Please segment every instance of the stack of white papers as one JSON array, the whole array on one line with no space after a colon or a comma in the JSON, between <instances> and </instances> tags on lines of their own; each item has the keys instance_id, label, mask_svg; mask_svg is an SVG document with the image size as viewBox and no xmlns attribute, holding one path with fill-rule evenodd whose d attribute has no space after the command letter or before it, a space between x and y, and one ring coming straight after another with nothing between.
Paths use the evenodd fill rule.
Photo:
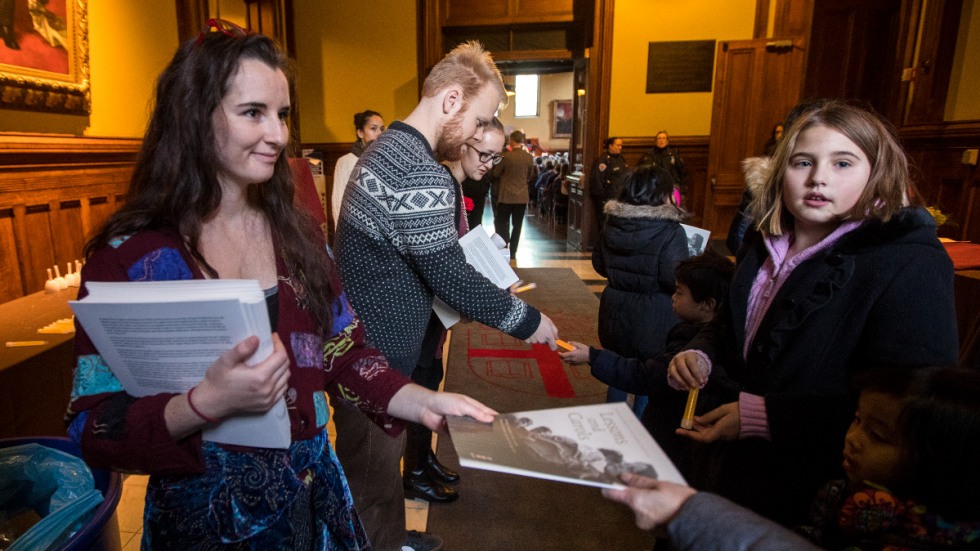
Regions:
<instances>
[{"instance_id":1,"label":"stack of white papers","mask_svg":"<svg viewBox=\"0 0 980 551\"><path fill-rule=\"evenodd\" d=\"M246 363L253 366L268 357L273 349L265 295L256 280L215 279L150 282L86 282L87 297L69 303L79 321L114 374L129 394L139 397L165 393L185 392L199 383L218 356L249 336L258 336L260 347ZM290 441L290 426L284 399L264 414L236 416L204 431L203 439L221 443L269 448L288 448Z\"/></svg>"}]
</instances>

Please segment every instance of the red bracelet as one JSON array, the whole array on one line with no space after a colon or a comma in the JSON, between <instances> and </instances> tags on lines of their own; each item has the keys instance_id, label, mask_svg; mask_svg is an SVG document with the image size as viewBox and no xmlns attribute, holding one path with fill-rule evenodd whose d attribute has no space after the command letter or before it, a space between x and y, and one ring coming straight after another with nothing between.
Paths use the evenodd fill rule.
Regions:
<instances>
[{"instance_id":1,"label":"red bracelet","mask_svg":"<svg viewBox=\"0 0 980 551\"><path fill-rule=\"evenodd\" d=\"M192 395L196 387L193 387L188 391L187 396L187 401L190 408L196 415L202 419L210 424L218 424L220 421L217 419L208 416L203 413L195 407L192 401Z\"/></svg>"}]
</instances>

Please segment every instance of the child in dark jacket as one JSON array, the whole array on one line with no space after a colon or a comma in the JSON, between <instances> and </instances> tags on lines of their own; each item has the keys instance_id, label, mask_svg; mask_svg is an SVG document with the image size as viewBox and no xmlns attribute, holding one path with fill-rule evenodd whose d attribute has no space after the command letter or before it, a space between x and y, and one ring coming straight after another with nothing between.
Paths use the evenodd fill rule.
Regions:
<instances>
[{"instance_id":1,"label":"child in dark jacket","mask_svg":"<svg viewBox=\"0 0 980 551\"><path fill-rule=\"evenodd\" d=\"M669 387L666 369L673 355L684 348L703 326L715 318L722 300L727 295L734 268L732 262L718 254L710 252L681 261L675 272L675 291L672 297L672 309L681 321L668 331L664 352L659 356L645 360L625 358L614 352L572 341L575 350L559 353L569 363L590 363L593 377L611 386L638 395L649 395L652 399L641 415L641 421L692 485L702 489L713 488L713 469L711 464L721 448L713 445L708 446L674 435L685 408L688 392ZM709 411L723 402L714 385L706 385L698 398L696 413Z\"/></svg>"},{"instance_id":2,"label":"child in dark jacket","mask_svg":"<svg viewBox=\"0 0 980 551\"><path fill-rule=\"evenodd\" d=\"M842 456L846 478L828 483L815 500L808 523L793 532L717 496L675 484L632 475L623 475L630 488L604 491L605 497L631 506L641 529L665 528L673 549L706 551L732 549L817 550L816 546L798 536L800 532L824 549L872 550L977 549L980 544L980 504L975 493L980 484L980 401L980 374L973 370L936 368L916 369L888 367L867 370L857 377L861 392L854 418L845 436Z\"/></svg>"},{"instance_id":3,"label":"child in dark jacket","mask_svg":"<svg viewBox=\"0 0 980 551\"><path fill-rule=\"evenodd\" d=\"M645 359L657 357L662 354L668 332L678 321L671 308L671 296L674 291L674 275L678 262L688 257L687 239L681 223L688 215L673 202L674 182L667 171L653 166L644 166L629 171L621 177L622 189L617 199L606 203L604 211L607 216L592 256L592 264L597 273L609 279L601 295L598 314L598 338L603 347L624 356ZM606 402L627 401L627 392L616 386L609 386ZM647 402L646 394L636 394L631 409L640 418Z\"/></svg>"}]
</instances>

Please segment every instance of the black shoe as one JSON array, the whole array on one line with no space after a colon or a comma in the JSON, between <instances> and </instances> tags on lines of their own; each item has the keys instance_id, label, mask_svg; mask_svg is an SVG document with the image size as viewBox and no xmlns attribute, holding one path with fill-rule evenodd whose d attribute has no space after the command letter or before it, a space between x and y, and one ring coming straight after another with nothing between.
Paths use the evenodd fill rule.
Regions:
<instances>
[{"instance_id":1,"label":"black shoe","mask_svg":"<svg viewBox=\"0 0 980 551\"><path fill-rule=\"evenodd\" d=\"M416 473L417 472L406 473L403 479L403 486L406 498L419 499L433 503L449 503L459 499L459 494L452 488L444 485L434 480L424 471Z\"/></svg>"},{"instance_id":2,"label":"black shoe","mask_svg":"<svg viewBox=\"0 0 980 551\"><path fill-rule=\"evenodd\" d=\"M406 531L406 538L401 547L401 551L440 551L443 547L443 540L438 536L414 530Z\"/></svg>"},{"instance_id":3,"label":"black shoe","mask_svg":"<svg viewBox=\"0 0 980 551\"><path fill-rule=\"evenodd\" d=\"M432 479L443 484L458 484L460 480L459 473L441 464L434 453L430 449L425 460L426 471Z\"/></svg>"}]
</instances>

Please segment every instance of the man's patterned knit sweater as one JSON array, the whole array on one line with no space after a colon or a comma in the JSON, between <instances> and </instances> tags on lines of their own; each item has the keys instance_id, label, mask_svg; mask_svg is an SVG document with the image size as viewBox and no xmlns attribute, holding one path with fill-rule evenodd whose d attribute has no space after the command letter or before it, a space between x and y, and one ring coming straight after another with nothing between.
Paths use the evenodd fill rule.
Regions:
<instances>
[{"instance_id":1,"label":"man's patterned knit sweater","mask_svg":"<svg viewBox=\"0 0 980 551\"><path fill-rule=\"evenodd\" d=\"M393 366L409 371L414 367L431 310L434 294L466 316L520 339L530 338L540 322L540 312L497 287L467 264L454 222L455 189L452 176L437 162L427 141L417 130L401 122L396 122L362 154L355 167L343 199L336 241L337 263L349 301L365 324L368 342L386 355Z\"/></svg>"}]
</instances>

